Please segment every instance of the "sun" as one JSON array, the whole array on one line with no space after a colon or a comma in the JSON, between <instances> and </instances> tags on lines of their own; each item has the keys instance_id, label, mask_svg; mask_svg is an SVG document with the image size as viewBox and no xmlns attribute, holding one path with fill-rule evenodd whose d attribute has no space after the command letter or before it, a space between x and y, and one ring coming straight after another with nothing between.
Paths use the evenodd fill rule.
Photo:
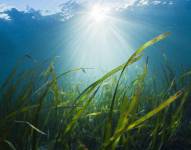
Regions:
<instances>
[{"instance_id":1,"label":"sun","mask_svg":"<svg viewBox=\"0 0 191 150\"><path fill-rule=\"evenodd\" d=\"M95 5L91 8L90 12L90 16L92 20L98 23L103 22L106 20L107 15L109 11L109 9L101 6L102 5Z\"/></svg>"}]
</instances>

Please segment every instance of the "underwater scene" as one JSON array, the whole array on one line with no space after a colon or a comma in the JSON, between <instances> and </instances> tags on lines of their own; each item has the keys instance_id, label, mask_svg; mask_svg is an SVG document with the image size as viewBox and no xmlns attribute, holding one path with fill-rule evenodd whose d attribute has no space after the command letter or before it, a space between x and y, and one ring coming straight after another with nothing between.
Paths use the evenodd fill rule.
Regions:
<instances>
[{"instance_id":1,"label":"underwater scene","mask_svg":"<svg viewBox=\"0 0 191 150\"><path fill-rule=\"evenodd\" d=\"M50 0L0 0L0 150L191 150L191 0Z\"/></svg>"}]
</instances>

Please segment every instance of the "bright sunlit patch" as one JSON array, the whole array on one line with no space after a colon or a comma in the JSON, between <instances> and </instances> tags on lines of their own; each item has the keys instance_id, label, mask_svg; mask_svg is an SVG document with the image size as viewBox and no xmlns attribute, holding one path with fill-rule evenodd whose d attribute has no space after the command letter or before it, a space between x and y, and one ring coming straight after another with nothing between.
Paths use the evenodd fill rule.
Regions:
<instances>
[{"instance_id":1,"label":"bright sunlit patch","mask_svg":"<svg viewBox=\"0 0 191 150\"><path fill-rule=\"evenodd\" d=\"M92 5L87 5L84 10L79 13L79 17L71 21L68 29L66 30L71 34L67 34L68 41L66 42L65 46L68 51L62 55L68 60L68 64L72 66L73 68L77 67L90 68L94 68L87 71L91 73L91 78L94 79L99 76L103 74L117 66L125 62L128 57L132 54L132 48L130 43L132 38L129 36L133 34L129 28L133 29L137 26L129 21L123 20L121 18L111 6L104 3Z\"/></svg>"},{"instance_id":2,"label":"bright sunlit patch","mask_svg":"<svg viewBox=\"0 0 191 150\"><path fill-rule=\"evenodd\" d=\"M95 5L95 7L94 5L90 11L90 15L91 19L98 23L101 22L105 21L108 13L109 13L109 9L101 6L102 5Z\"/></svg>"}]
</instances>

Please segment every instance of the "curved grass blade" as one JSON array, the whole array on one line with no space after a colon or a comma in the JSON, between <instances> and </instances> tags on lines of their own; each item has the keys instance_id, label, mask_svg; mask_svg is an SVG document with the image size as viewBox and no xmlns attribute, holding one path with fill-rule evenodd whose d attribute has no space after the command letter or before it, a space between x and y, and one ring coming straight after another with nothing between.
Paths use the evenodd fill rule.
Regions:
<instances>
[{"instance_id":1,"label":"curved grass blade","mask_svg":"<svg viewBox=\"0 0 191 150\"><path fill-rule=\"evenodd\" d=\"M135 51L135 52L128 60L124 65L119 77L115 90L114 95L112 100L111 109L112 110L113 108L116 95L119 84L119 83L126 68L131 64L135 62L134 59L135 61L137 57L138 58L142 56L143 55L140 55L146 48L152 45L165 38L171 33L168 32L163 34L162 34L151 40L142 45L142 46Z\"/></svg>"},{"instance_id":2,"label":"curved grass blade","mask_svg":"<svg viewBox=\"0 0 191 150\"><path fill-rule=\"evenodd\" d=\"M189 71L185 73L180 77L183 78L184 78L188 76L191 76L191 71Z\"/></svg>"},{"instance_id":3,"label":"curved grass blade","mask_svg":"<svg viewBox=\"0 0 191 150\"><path fill-rule=\"evenodd\" d=\"M179 91L172 96L163 102L157 107L149 112L145 115L136 121L132 123L131 124L126 126L117 132L110 138L109 142L107 142L104 146L105 148L106 146L106 148L111 146L122 134L128 131L133 129L147 120L151 118L157 114L161 111L168 107L171 104L177 99L181 97L179 96L182 96L183 92L181 91Z\"/></svg>"},{"instance_id":4,"label":"curved grass blade","mask_svg":"<svg viewBox=\"0 0 191 150\"><path fill-rule=\"evenodd\" d=\"M4 140L4 141L12 150L16 150L15 146L9 141L8 140Z\"/></svg>"},{"instance_id":5,"label":"curved grass blade","mask_svg":"<svg viewBox=\"0 0 191 150\"><path fill-rule=\"evenodd\" d=\"M60 79L62 77L70 73L80 71L92 69L95 69L93 68L76 68L71 70L70 70L63 73L62 73L56 77L56 78L51 81L48 81L45 83L33 93L33 97L35 95L45 88L46 86L51 85L56 81Z\"/></svg>"},{"instance_id":6,"label":"curved grass blade","mask_svg":"<svg viewBox=\"0 0 191 150\"><path fill-rule=\"evenodd\" d=\"M171 33L168 32L164 33L147 42L141 46L141 47L137 49L133 55L129 58L127 62L115 68L106 74L98 80L93 83L89 86L78 96L76 100L83 99L84 97L82 96L87 95L93 91L97 85L100 85L103 81L107 79L121 70L122 70L121 75L120 75L121 77L123 73L127 66L128 66L134 63L140 59L142 55L140 54L144 51L143 50L156 43L166 38L166 37Z\"/></svg>"},{"instance_id":7,"label":"curved grass blade","mask_svg":"<svg viewBox=\"0 0 191 150\"><path fill-rule=\"evenodd\" d=\"M176 100L181 97L183 93L182 91L178 91L178 92L162 103L156 108L151 111L144 116L142 117L138 120L128 126L127 131L128 131L134 128L140 124L154 116L167 107Z\"/></svg>"},{"instance_id":8,"label":"curved grass blade","mask_svg":"<svg viewBox=\"0 0 191 150\"><path fill-rule=\"evenodd\" d=\"M130 65L135 62L135 59L137 62L137 58L141 58L142 54L143 51L148 47L165 38L171 33L168 32L163 34L162 34L149 41L144 44L134 52L131 56L127 61L124 65L123 63L122 69L120 70L122 70L118 79L114 92L112 99L111 105L110 108L110 112L108 120L108 125L106 132L109 132L108 129L111 128L112 124L112 113L114 108L115 100L117 93L120 81L123 75L126 68ZM111 133L106 133L106 135L109 134ZM106 138L105 140L107 140Z\"/></svg>"},{"instance_id":9,"label":"curved grass blade","mask_svg":"<svg viewBox=\"0 0 191 150\"><path fill-rule=\"evenodd\" d=\"M29 122L25 121L15 121L15 123L26 124L27 125L37 132L43 135L47 135L47 134L36 127Z\"/></svg>"}]
</instances>

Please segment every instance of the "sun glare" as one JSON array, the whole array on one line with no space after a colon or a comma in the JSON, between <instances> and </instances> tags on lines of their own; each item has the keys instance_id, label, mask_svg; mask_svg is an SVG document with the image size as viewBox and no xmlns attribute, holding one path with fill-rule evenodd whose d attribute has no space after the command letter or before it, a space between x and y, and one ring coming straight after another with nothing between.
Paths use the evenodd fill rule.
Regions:
<instances>
[{"instance_id":1,"label":"sun glare","mask_svg":"<svg viewBox=\"0 0 191 150\"><path fill-rule=\"evenodd\" d=\"M101 6L100 5L96 5L92 7L90 14L91 19L92 19L96 22L98 23L101 22L105 21L108 13L109 11L109 9Z\"/></svg>"},{"instance_id":2,"label":"sun glare","mask_svg":"<svg viewBox=\"0 0 191 150\"><path fill-rule=\"evenodd\" d=\"M131 53L132 46L127 42L128 38L128 34L124 33L123 27L131 27L130 23L119 18L116 10L112 9L112 6L103 3L99 3L101 4L87 5L84 10L79 13L79 19L73 20L72 25L69 30L70 34L69 39L72 39L68 42L66 47L70 50L68 56L71 55L70 62L69 64L73 64L73 66L83 66L86 68L95 68L99 70L93 78L103 73L107 70L109 70L124 62Z\"/></svg>"}]
</instances>

